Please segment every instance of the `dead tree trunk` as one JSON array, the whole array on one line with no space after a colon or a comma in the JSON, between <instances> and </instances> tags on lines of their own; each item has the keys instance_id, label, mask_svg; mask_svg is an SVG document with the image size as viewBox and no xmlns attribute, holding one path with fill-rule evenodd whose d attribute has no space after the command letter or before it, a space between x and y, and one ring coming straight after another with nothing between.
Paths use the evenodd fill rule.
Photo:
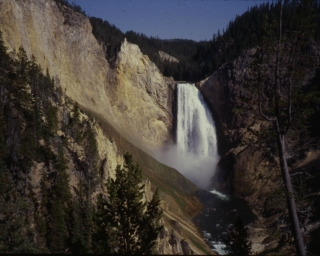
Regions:
<instances>
[{"instance_id":1,"label":"dead tree trunk","mask_svg":"<svg viewBox=\"0 0 320 256\"><path fill-rule=\"evenodd\" d=\"M302 237L302 235L301 231L297 214L297 210L294 197L291 181L287 165L287 161L285 155L285 140L284 142L285 136L278 133L277 140L279 153L281 169L284 184L285 184L287 192L287 201L290 219L291 221L296 248L298 255L302 256L306 256L306 252Z\"/></svg>"}]
</instances>

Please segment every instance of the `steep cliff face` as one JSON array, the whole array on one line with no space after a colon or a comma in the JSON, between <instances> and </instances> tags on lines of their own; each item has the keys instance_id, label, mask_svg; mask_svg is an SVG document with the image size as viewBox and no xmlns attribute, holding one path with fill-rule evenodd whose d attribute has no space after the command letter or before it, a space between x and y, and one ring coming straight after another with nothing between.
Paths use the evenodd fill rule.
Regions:
<instances>
[{"instance_id":1,"label":"steep cliff face","mask_svg":"<svg viewBox=\"0 0 320 256\"><path fill-rule=\"evenodd\" d=\"M253 212L257 216L257 220L249 225L254 252L266 252L289 253L286 247L291 242L291 237L284 193L282 189L283 183L278 162L274 159L266 157L263 151L257 148L249 142L256 139L251 131L261 131L267 124L254 116L254 111L258 112L255 106L251 104L257 96L244 89L248 74L251 59L250 55L254 54L255 48L242 54L231 63L225 64L209 77L196 85L202 93L212 109L219 131L221 159L218 165L219 167L214 178L214 187L245 199ZM318 151L307 153L303 161L297 159L297 163L291 166L292 179L295 184L303 184L295 176L302 164L310 173L314 173L315 169L310 168L303 162L315 162L319 157ZM311 220L302 215L300 221L306 223ZM297 199L299 208L303 206L303 201ZM316 207L310 201L310 209Z\"/></svg>"},{"instance_id":2,"label":"steep cliff face","mask_svg":"<svg viewBox=\"0 0 320 256\"><path fill-rule=\"evenodd\" d=\"M171 140L172 120L173 118L172 113L174 82L172 79L163 77L154 63L149 60L148 56L142 54L138 46L128 43L125 39L117 56L114 69L109 70L107 77L106 93L110 99L111 106L116 117L121 123L120 130L125 131L130 126L130 132L136 135L140 134L142 139L145 144L153 147L161 145L164 142Z\"/></svg>"},{"instance_id":3,"label":"steep cliff face","mask_svg":"<svg viewBox=\"0 0 320 256\"><path fill-rule=\"evenodd\" d=\"M248 104L243 100L255 97L249 93L244 87L249 68L250 60L249 56L253 54L255 49L243 53L238 59L231 63L225 64L209 77L201 82L197 83L198 87L211 107L215 118L219 125L220 141L220 152L224 155L220 162L220 165L226 165L223 171L217 174L217 179L226 183L220 184L220 187L228 188L237 193L241 194L242 188L242 184L237 185L233 176L239 176L234 172L229 175L228 171L232 170L244 174L253 171L261 163L260 154L252 149L250 145L240 143L252 137L248 128L255 130L260 130L260 126L264 123L255 119L253 111L246 111ZM250 156L250 161L247 160L248 156ZM233 168L238 165L239 168ZM234 189L236 185L238 189Z\"/></svg>"},{"instance_id":4,"label":"steep cliff face","mask_svg":"<svg viewBox=\"0 0 320 256\"><path fill-rule=\"evenodd\" d=\"M115 166L123 164L123 154L128 151L132 153L135 160L140 162L144 172L145 192L145 200L150 200L155 186L160 186L162 205L164 216L162 221L166 226L159 238L158 253L172 254L210 253L210 249L202 240L191 220L192 217L202 206L193 198L193 194L197 191L197 187L175 170L163 165L135 146L152 149L158 147L171 140L174 81L161 75L158 69L148 58L142 54L137 46L124 41L112 69L104 57L104 53L91 32L92 28L86 17L63 6L59 6L52 0L39 1L35 0L0 0L0 26L5 44L10 51L16 51L22 45L30 58L33 55L44 70L48 70L50 74L55 80L55 85L62 88L63 93L81 106L82 112L80 116L81 121L90 120L96 137L99 156L99 172L103 184L108 177L114 177ZM77 184L77 175L74 171L74 154L81 160L84 156L83 145L77 144L69 135L68 142L71 146L66 154L68 161L68 172L70 176L70 187ZM40 173L43 163L35 163L31 173L31 179L36 191L39 191ZM66 100L57 104L60 120L66 111L70 113L72 107L66 105ZM100 192L105 192L102 185L93 196ZM60 129L57 136L66 136ZM129 139L133 144L124 139Z\"/></svg>"},{"instance_id":5,"label":"steep cliff face","mask_svg":"<svg viewBox=\"0 0 320 256\"><path fill-rule=\"evenodd\" d=\"M243 89L248 72L250 61L249 55L254 54L255 50L254 49L243 53L238 59L229 64L225 64L216 71L216 72L206 79L196 84L205 97L208 101L214 111L215 117L219 122L224 135L225 150L236 141L238 136L233 133L237 130L248 127L252 122L253 119L251 114L247 112L240 115L236 112L236 108L242 107L242 99L245 97L250 96L247 91Z\"/></svg>"},{"instance_id":6,"label":"steep cliff face","mask_svg":"<svg viewBox=\"0 0 320 256\"><path fill-rule=\"evenodd\" d=\"M5 43L10 50L16 50L22 45L29 56L34 55L43 68L48 70L51 76L59 80L62 88L69 97L90 110L102 115L114 126L125 133L126 137L140 141L142 145L150 148L159 146L171 139L172 119L172 97L173 80L163 77L153 63L141 53L138 47L125 41L122 46L114 69L111 69L104 55L102 48L91 33L92 29L89 21L86 17L63 6L58 6L53 0L37 1L32 0L22 1L0 0L0 23Z\"/></svg>"},{"instance_id":7,"label":"steep cliff face","mask_svg":"<svg viewBox=\"0 0 320 256\"><path fill-rule=\"evenodd\" d=\"M218 165L219 167L215 175L213 185L214 187L245 199L249 205L252 211L258 217L255 222L250 224L250 229L251 239L253 243L253 250L257 252L277 250L280 242L284 235L280 229L280 223L279 218L285 218L282 214L286 208L285 202L276 202L273 194L282 185L280 171L275 164L271 164L262 154L262 152L256 149L249 143L243 143L250 139L254 138L249 131L250 129L259 131L263 122L255 119L253 115L252 111L246 111L247 104L243 102L243 99L253 97L244 88L250 62L250 56L255 51L254 49L243 53L238 59L231 63L223 65L216 72L206 79L198 83L197 86L203 94L211 107L216 120L219 125L220 139L220 149L222 157Z\"/></svg>"},{"instance_id":8,"label":"steep cliff face","mask_svg":"<svg viewBox=\"0 0 320 256\"><path fill-rule=\"evenodd\" d=\"M189 221L185 220L186 215L176 204L165 191L160 190L162 199L161 206L164 211L163 217L160 221L164 228L159 236L156 250L160 254L202 254L209 251L199 236L196 227ZM107 134L104 130L105 126L100 126L96 120L81 111L79 117L80 124L86 123L90 123L96 137L100 170L99 171L101 182L95 191L92 196L94 202L97 194L106 192L106 188L104 185L109 177L115 178L115 169L117 165L123 166L124 161L122 149L117 146L118 139L111 134ZM81 174L81 164L85 163L85 147L71 136L59 129L57 132L57 137L66 137L67 144L65 157L68 168L67 172L70 178L69 184L71 188L71 192L75 197L75 193ZM33 189L38 199L40 198L41 178L44 172L45 166L44 162L35 163L31 169L30 176ZM69 116L71 119L73 115L72 111L73 107L70 101L65 101L57 104L59 123L62 123L64 116ZM144 186L143 202L150 202L152 198L154 189L149 179L143 179ZM190 239L197 240L197 244L202 244L204 250L199 249Z\"/></svg>"}]
</instances>

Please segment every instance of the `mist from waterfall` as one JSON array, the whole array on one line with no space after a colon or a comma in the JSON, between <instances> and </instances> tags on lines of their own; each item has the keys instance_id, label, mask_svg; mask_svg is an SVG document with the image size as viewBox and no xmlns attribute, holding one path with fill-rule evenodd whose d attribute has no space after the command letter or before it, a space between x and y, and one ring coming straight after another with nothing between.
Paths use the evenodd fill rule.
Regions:
<instances>
[{"instance_id":1,"label":"mist from waterfall","mask_svg":"<svg viewBox=\"0 0 320 256\"><path fill-rule=\"evenodd\" d=\"M217 147L217 139L214 121L213 121L211 113L200 92L195 86L194 84L185 83L177 84L177 120L176 141L176 145L166 151L163 155L162 160L167 164L175 168L179 171L186 177L193 182L200 188L206 189L210 184L219 158Z\"/></svg>"}]
</instances>

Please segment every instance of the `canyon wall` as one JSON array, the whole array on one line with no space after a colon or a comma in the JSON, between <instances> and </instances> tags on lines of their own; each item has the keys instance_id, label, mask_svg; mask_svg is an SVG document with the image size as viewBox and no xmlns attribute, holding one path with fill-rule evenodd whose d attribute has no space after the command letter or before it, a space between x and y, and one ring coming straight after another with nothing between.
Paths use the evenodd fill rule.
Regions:
<instances>
[{"instance_id":1,"label":"canyon wall","mask_svg":"<svg viewBox=\"0 0 320 256\"><path fill-rule=\"evenodd\" d=\"M219 125L218 130L220 134L220 149L222 156L218 164L218 167L214 177L213 187L219 190L231 194L235 196L244 198L258 219L249 225L252 243L253 241L253 251L259 253L265 251L277 250L281 240L284 235L280 229L280 218L284 219L286 208L285 202L271 203L273 197L272 193L281 187L282 183L280 170L275 163L271 164L269 160L263 156L263 152L254 147L249 141L257 138L252 135L251 130L260 131L265 122L255 119L253 109L248 110L248 102L244 99L252 99L257 96L244 89L248 74L251 56L255 51L255 49L243 53L233 62L222 65L216 72L206 79L198 83L197 86L202 93L209 104L215 117L216 121Z\"/></svg>"},{"instance_id":2,"label":"canyon wall","mask_svg":"<svg viewBox=\"0 0 320 256\"><path fill-rule=\"evenodd\" d=\"M161 75L157 67L151 62L147 56L143 55L137 46L129 43L125 40L122 44L115 66L111 68L105 57L103 50L91 32L92 28L89 19L83 15L72 11L64 6L59 6L52 0L37 1L31 0L22 1L0 0L0 25L4 42L10 51L16 51L22 45L30 58L33 54L44 70L48 69L50 75L60 82L61 87L67 96L88 109L104 116L117 130L122 131L125 136L131 140L135 139L136 144L140 143L141 147L150 148L158 147L167 141L171 141L172 119L172 106L174 81Z\"/></svg>"},{"instance_id":3,"label":"canyon wall","mask_svg":"<svg viewBox=\"0 0 320 256\"><path fill-rule=\"evenodd\" d=\"M282 254L290 253L289 244L293 243L288 216L286 201L284 194L283 183L278 158L267 156L271 148L260 148L253 144L258 137L254 134L264 130L269 124L259 118L259 112L255 103L258 95L245 88L248 80L251 57L256 50L252 49L244 52L233 62L222 65L216 72L206 79L196 84L211 108L218 129L219 139L219 149L222 157L219 162L212 186L216 189L239 197L244 198L257 218L249 227L254 252L260 253L275 252ZM303 159L298 159L293 163L289 163L293 184L296 186L306 179L301 177L297 178L296 173L303 168L309 172L315 174L317 169L313 167L320 158L320 153L316 149L306 153ZM307 217L300 215L300 221L306 223L311 222L318 219L311 220ZM305 208L304 202L297 199L298 208ZM316 209L313 201L310 207ZM309 232L304 226L305 234ZM311 190L318 190L316 186ZM309 77L314 73L311 70ZM313 183L309 179L308 184Z\"/></svg>"},{"instance_id":4,"label":"canyon wall","mask_svg":"<svg viewBox=\"0 0 320 256\"><path fill-rule=\"evenodd\" d=\"M121 45L116 61L111 67L104 56L103 47L99 45L92 33L92 28L87 17L64 6L58 6L54 0L0 0L0 26L4 42L9 51L17 51L21 45L26 51L29 57L34 56L45 72L47 70L54 79L56 87L61 87L62 91L73 103L77 102L82 110L81 119L92 121L98 145L100 170L104 183L108 177L113 177L116 165L123 163L123 154L130 150L135 160L140 161L144 173L145 191L145 200L151 199L155 186L159 186L164 214L162 222L166 225L159 238L158 252L166 254L197 254L210 253L210 249L203 241L191 219L202 206L192 197L197 190L196 186L186 179L175 170L161 164L138 148L151 150L159 148L164 144L172 141L172 112L174 97L174 82L172 78L163 77L156 66L150 61L148 57L142 54L138 47L124 40ZM82 146L70 141L73 146L67 155L70 179L70 185L75 185L77 180L73 171L72 154L76 153L80 158L83 153ZM35 163L31 176L36 193L39 188L41 163ZM60 119L64 110L58 103ZM62 132L58 130L58 136L65 136Z\"/></svg>"}]
</instances>

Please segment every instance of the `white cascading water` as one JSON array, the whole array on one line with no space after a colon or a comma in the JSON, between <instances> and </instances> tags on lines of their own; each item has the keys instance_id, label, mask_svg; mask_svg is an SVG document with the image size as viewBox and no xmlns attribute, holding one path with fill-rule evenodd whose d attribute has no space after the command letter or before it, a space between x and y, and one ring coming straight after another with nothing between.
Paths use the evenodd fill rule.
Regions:
<instances>
[{"instance_id":1,"label":"white cascading water","mask_svg":"<svg viewBox=\"0 0 320 256\"><path fill-rule=\"evenodd\" d=\"M215 125L210 112L199 90L192 84L178 84L177 87L178 92L177 127L177 142L178 150L182 153L192 153L199 156L204 157L212 156L213 157L217 155L217 140L216 136Z\"/></svg>"},{"instance_id":2,"label":"white cascading water","mask_svg":"<svg viewBox=\"0 0 320 256\"><path fill-rule=\"evenodd\" d=\"M213 121L212 116L199 90L195 86L194 84L182 83L177 85L177 98L178 103L177 112L177 150L178 156L177 169L198 186L202 188L207 188L211 181L212 176L219 158L217 147L217 139L214 121Z\"/></svg>"},{"instance_id":3,"label":"white cascading water","mask_svg":"<svg viewBox=\"0 0 320 256\"><path fill-rule=\"evenodd\" d=\"M176 147L178 159L176 168L200 188L207 189L211 182L212 177L216 168L219 158L217 147L217 139L214 120L212 118L210 111L201 94L194 84L182 83L177 85L177 122ZM226 254L224 250L225 245L218 241L209 241L214 247L213 251L218 252L219 256ZM211 193L216 195L221 200L229 200L229 197L213 189ZM202 231L207 235L211 238L211 234L205 231Z\"/></svg>"}]
</instances>

